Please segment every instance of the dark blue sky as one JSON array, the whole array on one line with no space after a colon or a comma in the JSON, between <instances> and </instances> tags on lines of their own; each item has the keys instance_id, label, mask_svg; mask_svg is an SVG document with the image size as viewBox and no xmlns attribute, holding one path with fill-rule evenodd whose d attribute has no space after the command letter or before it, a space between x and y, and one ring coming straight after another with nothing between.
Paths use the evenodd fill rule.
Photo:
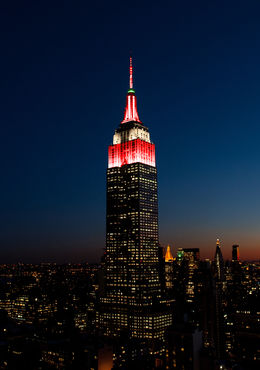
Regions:
<instances>
[{"instance_id":1,"label":"dark blue sky","mask_svg":"<svg viewBox=\"0 0 260 370\"><path fill-rule=\"evenodd\" d=\"M163 245L173 243L174 253L178 247L200 247L202 256L212 258L215 248L215 240L218 236L223 242L223 254L230 259L232 243L240 243L241 258L259 258L260 188L260 103L260 1L183 1L101 2L82 1L10 1L0 4L0 109L1 135L0 262L71 261L98 260L105 243L105 174L107 163L107 147L111 143L114 130L122 120L128 83L128 57L131 49L134 60L134 83L137 95L139 116L149 128L156 147L159 187L160 239Z\"/></svg>"}]
</instances>

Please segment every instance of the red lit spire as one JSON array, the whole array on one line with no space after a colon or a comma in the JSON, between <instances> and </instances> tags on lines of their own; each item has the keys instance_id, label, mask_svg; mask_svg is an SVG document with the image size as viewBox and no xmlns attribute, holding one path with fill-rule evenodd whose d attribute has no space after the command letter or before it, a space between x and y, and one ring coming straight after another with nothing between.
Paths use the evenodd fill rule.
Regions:
<instances>
[{"instance_id":1,"label":"red lit spire","mask_svg":"<svg viewBox=\"0 0 260 370\"><path fill-rule=\"evenodd\" d=\"M133 121L141 122L138 115L137 108L137 104L136 100L135 91L133 88L133 72L132 61L132 57L130 57L129 79L129 88L127 96L125 111L124 118L122 122L120 123L123 123Z\"/></svg>"},{"instance_id":2,"label":"red lit spire","mask_svg":"<svg viewBox=\"0 0 260 370\"><path fill-rule=\"evenodd\" d=\"M130 89L133 89L133 72L132 61L132 57L130 57L130 66L129 73L130 71L129 76L130 74L129 78L130 77L129 81L129 85Z\"/></svg>"}]
</instances>

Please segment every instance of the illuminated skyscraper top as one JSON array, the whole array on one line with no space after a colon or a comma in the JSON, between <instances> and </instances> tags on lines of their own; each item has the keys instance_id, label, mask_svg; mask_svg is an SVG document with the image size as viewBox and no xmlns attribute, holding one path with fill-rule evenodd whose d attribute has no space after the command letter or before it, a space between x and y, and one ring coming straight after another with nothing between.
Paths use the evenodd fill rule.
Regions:
<instances>
[{"instance_id":1,"label":"illuminated skyscraper top","mask_svg":"<svg viewBox=\"0 0 260 370\"><path fill-rule=\"evenodd\" d=\"M126 164L141 163L155 167L155 147L150 138L150 134L148 128L143 125L139 118L137 110L135 91L133 88L133 75L132 58L130 58L130 72L129 85L130 87L128 91L126 103L124 119L116 130L113 139L113 145L109 145L108 162L108 168L120 167Z\"/></svg>"},{"instance_id":2,"label":"illuminated skyscraper top","mask_svg":"<svg viewBox=\"0 0 260 370\"><path fill-rule=\"evenodd\" d=\"M168 245L167 248L165 256L165 262L171 262L173 261L173 257L171 251L170 245Z\"/></svg>"}]
</instances>

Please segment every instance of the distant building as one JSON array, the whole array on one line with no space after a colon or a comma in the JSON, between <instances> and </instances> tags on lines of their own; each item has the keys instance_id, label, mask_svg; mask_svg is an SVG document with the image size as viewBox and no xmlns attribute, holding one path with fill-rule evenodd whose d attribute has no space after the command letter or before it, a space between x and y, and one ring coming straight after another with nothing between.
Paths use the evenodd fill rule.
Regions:
<instances>
[{"instance_id":1,"label":"distant building","mask_svg":"<svg viewBox=\"0 0 260 370\"><path fill-rule=\"evenodd\" d=\"M239 245L233 245L232 248L232 261L239 261Z\"/></svg>"},{"instance_id":2,"label":"distant building","mask_svg":"<svg viewBox=\"0 0 260 370\"><path fill-rule=\"evenodd\" d=\"M192 326L188 324L182 324L180 325L175 325L171 327L167 330L166 341L166 369L173 369L180 370L178 369L193 370L200 370L200 352L202 348L202 333L199 329Z\"/></svg>"},{"instance_id":3,"label":"distant building","mask_svg":"<svg viewBox=\"0 0 260 370\"><path fill-rule=\"evenodd\" d=\"M187 278L186 289L186 299L188 303L194 303L196 292L195 293L196 287L196 278L195 273L198 268L198 264L200 259L200 252L199 248L184 248L183 251L183 258L187 265L186 280Z\"/></svg>"},{"instance_id":4,"label":"distant building","mask_svg":"<svg viewBox=\"0 0 260 370\"><path fill-rule=\"evenodd\" d=\"M167 248L165 256L165 283L166 289L172 289L173 287L173 262L174 260L171 252L170 245L168 245Z\"/></svg>"},{"instance_id":5,"label":"distant building","mask_svg":"<svg viewBox=\"0 0 260 370\"><path fill-rule=\"evenodd\" d=\"M183 251L183 257L191 262L199 261L200 257L200 252L199 248L184 248Z\"/></svg>"},{"instance_id":6,"label":"distant building","mask_svg":"<svg viewBox=\"0 0 260 370\"><path fill-rule=\"evenodd\" d=\"M179 264L182 262L183 258L184 252L182 248L178 248L177 254L177 258L176 259Z\"/></svg>"},{"instance_id":7,"label":"distant building","mask_svg":"<svg viewBox=\"0 0 260 370\"><path fill-rule=\"evenodd\" d=\"M173 262L173 257L171 251L170 245L168 245L167 248L165 256L165 262Z\"/></svg>"},{"instance_id":8,"label":"distant building","mask_svg":"<svg viewBox=\"0 0 260 370\"><path fill-rule=\"evenodd\" d=\"M214 261L214 269L215 277L218 282L223 282L224 280L224 262L223 257L220 246L220 242L218 238L216 244L216 249Z\"/></svg>"},{"instance_id":9,"label":"distant building","mask_svg":"<svg viewBox=\"0 0 260 370\"><path fill-rule=\"evenodd\" d=\"M216 249L213 267L213 275L215 284L215 339L215 345L217 357L219 360L223 360L225 357L225 331L224 308L224 301L225 281L225 277L224 262L221 250L220 242L218 238L216 244Z\"/></svg>"}]
</instances>

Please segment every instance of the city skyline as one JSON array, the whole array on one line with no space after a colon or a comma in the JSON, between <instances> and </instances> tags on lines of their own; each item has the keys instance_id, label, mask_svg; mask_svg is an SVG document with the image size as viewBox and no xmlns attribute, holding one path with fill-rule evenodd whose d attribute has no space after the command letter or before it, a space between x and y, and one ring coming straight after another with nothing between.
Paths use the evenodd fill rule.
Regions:
<instances>
[{"instance_id":1,"label":"city skyline","mask_svg":"<svg viewBox=\"0 0 260 370\"><path fill-rule=\"evenodd\" d=\"M187 10L180 5L168 5L175 22L160 6L140 7L140 14L135 14L137 24L141 24L146 9L149 16L144 23L147 27L155 23L157 12L167 20L159 23L158 33L151 29L152 36L142 32L141 40L137 39L138 29L125 30L124 36L114 34L121 23L109 8L110 21L105 16L97 27L99 7L87 8L82 4L69 15L70 9L56 5L49 12L36 5L29 8L22 6L14 11L11 7L4 8L1 36L4 46L1 77L3 83L1 88L3 136L1 151L3 160L1 192L2 196L0 242L1 246L0 257L3 262L82 261L98 262L105 246L105 194L104 177L106 150L111 143L110 132L122 120L127 82L127 67L129 51L134 45L135 82L140 120L151 129L153 140L157 146L159 205L159 238L162 245L171 244L174 256L178 248L200 248L201 256L214 259L215 240L219 237L224 257L231 260L233 244L240 244L240 260L259 259L260 179L259 168L260 153L257 139L260 134L258 96L260 76L257 66L260 58L255 40L260 38L260 30L256 16L259 5L252 5L245 10L240 3L235 10L228 4L223 14L211 4L207 7L205 2L204 6ZM91 13L95 16L86 26L84 16ZM233 18L232 28L228 28L231 14ZM117 10L122 14L127 9L123 6ZM134 9L129 9L129 20L134 13ZM103 49L96 46L103 41ZM117 24L113 26L111 21L117 19ZM127 34L127 43L121 43Z\"/></svg>"}]
</instances>

